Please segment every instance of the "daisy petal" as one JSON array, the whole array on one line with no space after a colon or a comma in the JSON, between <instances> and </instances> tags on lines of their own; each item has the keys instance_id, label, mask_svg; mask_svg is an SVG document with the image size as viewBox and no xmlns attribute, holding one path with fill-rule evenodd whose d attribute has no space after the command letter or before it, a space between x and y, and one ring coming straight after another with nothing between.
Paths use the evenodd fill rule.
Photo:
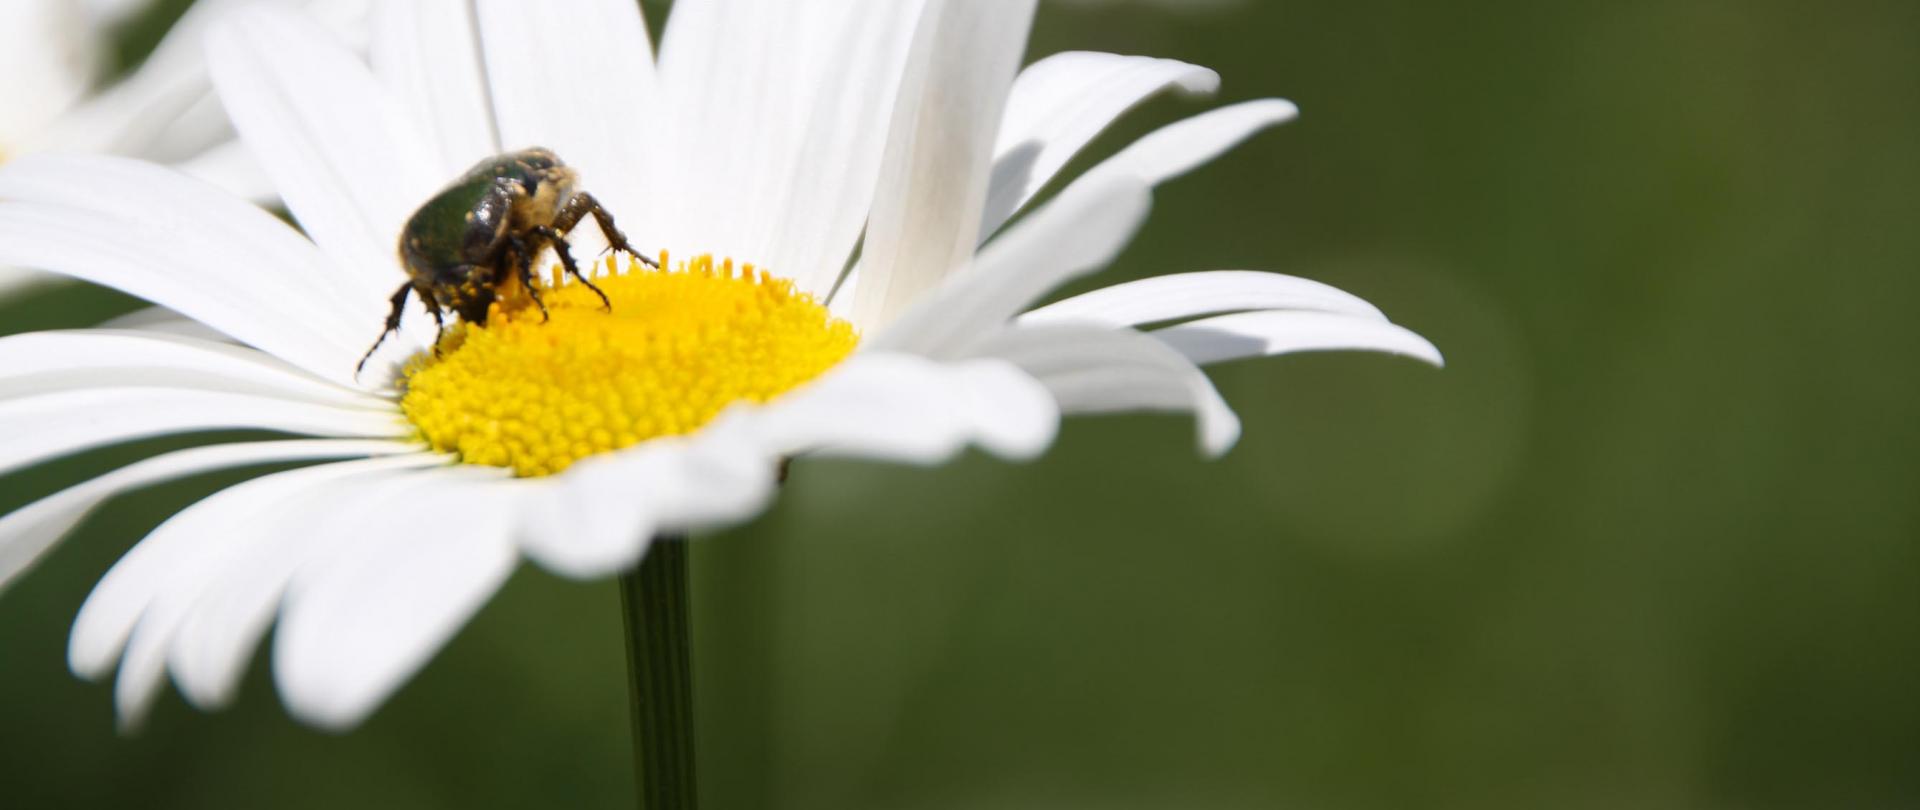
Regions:
<instances>
[{"instance_id":1,"label":"daisy petal","mask_svg":"<svg viewBox=\"0 0 1920 810\"><path fill-rule=\"evenodd\" d=\"M1250 271L1209 271L1154 277L1115 285L1066 299L1024 314L1019 319L1022 324L1079 322L1113 326L1132 326L1227 312L1259 310L1299 310L1325 312L1385 320L1379 310L1365 300L1320 282L1280 274Z\"/></svg>"},{"instance_id":2,"label":"daisy petal","mask_svg":"<svg viewBox=\"0 0 1920 810\"><path fill-rule=\"evenodd\" d=\"M54 393L0 401L0 474L66 455L129 440L179 433L226 429L253 429L336 438L391 438L404 435L406 428L397 412L350 409L269 397L208 391L153 388L98 388Z\"/></svg>"},{"instance_id":3,"label":"daisy petal","mask_svg":"<svg viewBox=\"0 0 1920 810\"><path fill-rule=\"evenodd\" d=\"M36 151L42 149L123 154L165 160L186 156L154 149L172 122L210 93L203 67L170 64L165 60L151 60L130 76L67 110L28 140L26 145ZM212 145L201 142L200 149Z\"/></svg>"},{"instance_id":4,"label":"daisy petal","mask_svg":"<svg viewBox=\"0 0 1920 810\"><path fill-rule=\"evenodd\" d=\"M712 253L760 262L768 261L750 251L760 235L733 217L737 206L754 205L753 194L774 185L761 171L782 141L789 140L796 122L790 108L807 89L787 79L799 37L790 35L812 12L802 13L801 4L763 0L683 0L674 4L662 40L658 66L668 150L676 159L658 167L662 186L673 190L670 203L654 206L648 220L674 241L666 246L675 253ZM830 46L848 47L847 38L837 38Z\"/></svg>"},{"instance_id":5,"label":"daisy petal","mask_svg":"<svg viewBox=\"0 0 1920 810\"><path fill-rule=\"evenodd\" d=\"M1091 169L1076 182L1117 174L1131 174L1156 185L1184 174L1208 162L1259 131L1296 118L1299 110L1290 102L1278 99L1262 99L1219 108L1172 124L1147 135Z\"/></svg>"},{"instance_id":6,"label":"daisy petal","mask_svg":"<svg viewBox=\"0 0 1920 810\"><path fill-rule=\"evenodd\" d=\"M1415 358L1438 367L1445 365L1441 354L1431 343L1414 332L1382 320L1338 314L1310 312L1245 312L1199 320L1150 332L1197 364L1209 364L1248 357L1312 351L1359 350L1382 352Z\"/></svg>"},{"instance_id":7,"label":"daisy petal","mask_svg":"<svg viewBox=\"0 0 1920 810\"><path fill-rule=\"evenodd\" d=\"M87 29L87 21L79 9L64 0L12 0L0 4L0 76L8 77L7 103L0 106L0 142L19 146L82 96L91 80L99 43L96 34Z\"/></svg>"},{"instance_id":8,"label":"daisy petal","mask_svg":"<svg viewBox=\"0 0 1920 810\"><path fill-rule=\"evenodd\" d=\"M992 360L970 360L954 365L955 403L971 426L970 441L996 456L1015 461L1030 461L1041 455L1057 436L1060 418L1058 406L1044 386L1026 372L1011 364Z\"/></svg>"},{"instance_id":9,"label":"daisy petal","mask_svg":"<svg viewBox=\"0 0 1920 810\"><path fill-rule=\"evenodd\" d=\"M1223 455L1238 439L1241 424L1203 372L1184 356L1152 337L1132 330L1071 325L1009 327L975 347L982 355L1006 359L1035 377L1052 393L1063 413L1104 413L1143 410L1191 411L1197 418L1201 449L1210 456Z\"/></svg>"},{"instance_id":10,"label":"daisy petal","mask_svg":"<svg viewBox=\"0 0 1920 810\"><path fill-rule=\"evenodd\" d=\"M481 159L501 152L489 108L489 100L471 5L464 2L386 2L376 7L370 58L373 71L406 109L422 111L417 117L439 158L434 174L450 180Z\"/></svg>"},{"instance_id":11,"label":"daisy petal","mask_svg":"<svg viewBox=\"0 0 1920 810\"><path fill-rule=\"evenodd\" d=\"M341 40L350 43L366 43L372 39L370 28L376 0L293 0L301 9ZM254 2L257 0L232 0L236 2ZM377 5L387 5L384 0ZM202 5L209 0L201 0Z\"/></svg>"},{"instance_id":12,"label":"daisy petal","mask_svg":"<svg viewBox=\"0 0 1920 810\"><path fill-rule=\"evenodd\" d=\"M208 23L232 7L232 2L201 0L186 10L133 72L64 113L46 132L45 146L71 151L101 152L133 156L159 161L172 161L192 153L155 149L174 123L201 99L211 95L202 47ZM193 144L193 152L211 146L212 142Z\"/></svg>"},{"instance_id":13,"label":"daisy petal","mask_svg":"<svg viewBox=\"0 0 1920 810\"><path fill-rule=\"evenodd\" d=\"M198 89L196 96L177 117L166 126L153 133L148 148L132 156L176 165L216 145L236 143L235 132L217 96L209 84ZM261 182L267 182L263 174Z\"/></svg>"},{"instance_id":14,"label":"daisy petal","mask_svg":"<svg viewBox=\"0 0 1920 810\"><path fill-rule=\"evenodd\" d=\"M654 173L647 160L657 147L650 139L658 121L658 91L645 23L637 3L626 0L551 0L537 4L518 0L479 0L477 14L500 145L509 150L538 146L550 148L582 172L584 185L617 213L643 205Z\"/></svg>"},{"instance_id":15,"label":"daisy petal","mask_svg":"<svg viewBox=\"0 0 1920 810\"><path fill-rule=\"evenodd\" d=\"M778 462L766 447L754 442L742 407L722 415L702 429L697 441L701 446L689 454L688 482L710 482L732 488L725 491L683 485L672 499L661 499L657 508L658 531L668 534L685 534L696 530L722 527L740 522L758 513L773 496L778 480ZM619 475L616 469L618 455L608 457L609 475Z\"/></svg>"},{"instance_id":16,"label":"daisy petal","mask_svg":"<svg viewBox=\"0 0 1920 810\"><path fill-rule=\"evenodd\" d=\"M175 163L174 167L183 173L214 186L228 193L262 205L272 205L278 202L278 196L271 183L258 163L238 140L219 144L192 157Z\"/></svg>"},{"instance_id":17,"label":"daisy petal","mask_svg":"<svg viewBox=\"0 0 1920 810\"><path fill-rule=\"evenodd\" d=\"M511 536L518 489L513 483L470 469L450 468L415 477L430 478L406 499L405 508L385 512L365 537L299 574L291 584L274 643L274 676L284 701L298 718L318 726L341 731L356 725L426 662L508 578L519 559Z\"/></svg>"},{"instance_id":18,"label":"daisy petal","mask_svg":"<svg viewBox=\"0 0 1920 810\"><path fill-rule=\"evenodd\" d=\"M210 471L251 465L417 452L419 446L396 442L338 440L316 440L225 444L189 449L147 459L47 497L0 517L0 591L33 565L68 532L101 503L122 493Z\"/></svg>"},{"instance_id":19,"label":"daisy petal","mask_svg":"<svg viewBox=\"0 0 1920 810\"><path fill-rule=\"evenodd\" d=\"M765 30L775 38L773 55L790 54L783 65L776 58L757 88L770 101L784 101L786 122L764 122L766 105L738 103L736 99L711 99L724 113L742 117L730 127L756 142L749 152L760 156L757 167L726 153L714 155L728 174L706 178L717 188L731 190L727 196L703 198L745 210L707 212L732 229L720 244L742 243L746 255L789 276L803 290L824 296L843 269L871 209L904 64L924 3L916 0L880 3L836 0L808 3L791 28Z\"/></svg>"},{"instance_id":20,"label":"daisy petal","mask_svg":"<svg viewBox=\"0 0 1920 810\"><path fill-rule=\"evenodd\" d=\"M860 0L818 0L804 4L741 0L688 0L675 6L662 47L661 72L677 160L662 169L666 186L677 190L658 225L674 236L673 250L731 255L774 268L808 292L823 296L843 269L870 209L906 55L923 12L924 0L877 3Z\"/></svg>"},{"instance_id":21,"label":"daisy petal","mask_svg":"<svg viewBox=\"0 0 1920 810\"><path fill-rule=\"evenodd\" d=\"M322 381L256 350L225 343L153 333L75 330L26 333L0 338L0 400L55 391L107 387L172 387L248 394L366 409L384 407L386 401Z\"/></svg>"},{"instance_id":22,"label":"daisy petal","mask_svg":"<svg viewBox=\"0 0 1920 810\"><path fill-rule=\"evenodd\" d=\"M206 517L249 502L249 494L280 485L265 482L287 476L296 481L314 475L313 471L342 465L326 465L254 479L222 491L174 515L121 558L93 590L76 620L69 642L69 665L78 676L94 680L105 674L118 657L144 608L176 572L181 556L199 547L201 535L183 529L220 525ZM295 461L355 455L355 451L392 449L396 443L276 442L200 448L157 457L44 500L48 520L82 501L97 501L131 488L150 485L186 473L278 460ZM379 460L383 464L411 464L435 458L418 452L418 446L405 446L405 450ZM292 451L283 453L274 445L293 444ZM234 533L215 530L213 534L224 538Z\"/></svg>"},{"instance_id":23,"label":"daisy petal","mask_svg":"<svg viewBox=\"0 0 1920 810\"><path fill-rule=\"evenodd\" d=\"M996 136L1013 79L1024 51L1036 0L934 0L924 16L903 78L862 254L865 270L854 294L855 323L870 330L883 325L964 264L976 246Z\"/></svg>"},{"instance_id":24,"label":"daisy petal","mask_svg":"<svg viewBox=\"0 0 1920 810\"><path fill-rule=\"evenodd\" d=\"M998 138L979 239L982 243L1045 186L1082 149L1123 113L1155 94L1172 87L1188 94L1209 94L1217 90L1220 76L1210 69L1174 60L1093 52L1065 52L1046 57L1022 71L1013 84Z\"/></svg>"},{"instance_id":25,"label":"daisy petal","mask_svg":"<svg viewBox=\"0 0 1920 810\"><path fill-rule=\"evenodd\" d=\"M101 322L97 329L112 331L135 331L192 338L213 342L231 342L231 339L199 322L182 316L163 307L150 306Z\"/></svg>"},{"instance_id":26,"label":"daisy petal","mask_svg":"<svg viewBox=\"0 0 1920 810\"><path fill-rule=\"evenodd\" d=\"M864 348L950 358L966 355L969 341L1002 325L1056 287L1080 275L1105 267L1123 248L1146 217L1151 201L1146 185L1134 177L1115 175L1089 183L1077 184L981 251L970 271L952 277L867 342Z\"/></svg>"},{"instance_id":27,"label":"daisy petal","mask_svg":"<svg viewBox=\"0 0 1920 810\"><path fill-rule=\"evenodd\" d=\"M32 289L58 280L58 276L38 271L14 267L0 266L0 298L10 297L20 291Z\"/></svg>"},{"instance_id":28,"label":"daisy petal","mask_svg":"<svg viewBox=\"0 0 1920 810\"><path fill-rule=\"evenodd\" d=\"M246 545L221 563L219 575L206 583L187 614L179 622L168 652L168 668L186 699L205 711L230 705L256 649L264 637L294 576L341 542L340 538L364 536L367 523L379 523L391 510L403 509L419 468L446 463L442 457L419 455L382 465L369 462L350 472L314 482L293 499L272 512Z\"/></svg>"},{"instance_id":29,"label":"daisy petal","mask_svg":"<svg viewBox=\"0 0 1920 810\"><path fill-rule=\"evenodd\" d=\"M1018 370L998 362L941 363L910 355L862 353L813 383L791 393L756 413L754 428L762 443L783 453L854 457L929 465L944 462L971 443L1010 459L1030 459L1050 444L1056 432L1059 412L1044 389Z\"/></svg>"},{"instance_id":30,"label":"daisy petal","mask_svg":"<svg viewBox=\"0 0 1920 810\"><path fill-rule=\"evenodd\" d=\"M311 244L270 214L204 184L155 166L111 157L31 155L0 166L0 264L37 267L100 284L161 305L331 380L348 383L358 355L364 350L366 323L378 323L383 305L348 306L348 293L335 285L338 273Z\"/></svg>"},{"instance_id":31,"label":"daisy petal","mask_svg":"<svg viewBox=\"0 0 1920 810\"><path fill-rule=\"evenodd\" d=\"M862 275L860 266L856 264L848 269L826 299L829 310L834 317L854 323L856 315L854 309L855 296L849 291L858 289Z\"/></svg>"},{"instance_id":32,"label":"daisy petal","mask_svg":"<svg viewBox=\"0 0 1920 810\"><path fill-rule=\"evenodd\" d=\"M262 539L259 533L289 507L327 482L401 464L432 463L431 457L368 460L310 467L258 478L230 487L181 511L153 531L123 561L99 585L83 607L70 644L70 656L77 664L101 646L110 647L125 640L115 687L116 702L121 728L131 731L144 719L164 679L168 651L177 631L204 590L226 571L232 559ZM130 630L125 629L128 618L138 615Z\"/></svg>"},{"instance_id":33,"label":"daisy petal","mask_svg":"<svg viewBox=\"0 0 1920 810\"><path fill-rule=\"evenodd\" d=\"M211 88L203 47L209 27L237 7L255 0L198 0L168 28L165 36L132 72L61 116L48 130L41 145L62 150L120 154L176 165L232 140L234 133ZM307 0L283 4L302 6L326 26L350 41L365 41L365 20L371 0ZM271 195L271 188L256 192L250 184L245 195L258 200Z\"/></svg>"},{"instance_id":34,"label":"daisy petal","mask_svg":"<svg viewBox=\"0 0 1920 810\"><path fill-rule=\"evenodd\" d=\"M81 0L81 4L89 14L94 15L96 25L112 25L123 21L141 9L145 4L144 0Z\"/></svg>"},{"instance_id":35,"label":"daisy petal","mask_svg":"<svg viewBox=\"0 0 1920 810\"><path fill-rule=\"evenodd\" d=\"M637 566L653 537L739 522L761 511L774 492L778 458L741 436L741 419L730 414L689 437L654 441L613 455L584 460L556 479L529 484L535 490L525 500L521 531L523 548L529 558L564 577L584 578L611 575Z\"/></svg>"},{"instance_id":36,"label":"daisy petal","mask_svg":"<svg viewBox=\"0 0 1920 810\"><path fill-rule=\"evenodd\" d=\"M252 5L215 24L207 39L207 59L220 99L249 150L259 161L302 228L335 262L333 273L346 275L365 307L380 308L381 300L403 280L393 253L406 218L446 180L412 120L373 75L365 63L313 21L279 9Z\"/></svg>"}]
</instances>

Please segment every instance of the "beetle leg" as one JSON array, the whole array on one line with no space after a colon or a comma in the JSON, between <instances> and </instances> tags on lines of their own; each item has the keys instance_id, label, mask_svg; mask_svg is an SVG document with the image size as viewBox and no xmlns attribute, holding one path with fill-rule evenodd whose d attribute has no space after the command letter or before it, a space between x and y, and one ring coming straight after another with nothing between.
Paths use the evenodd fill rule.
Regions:
<instances>
[{"instance_id":1,"label":"beetle leg","mask_svg":"<svg viewBox=\"0 0 1920 810\"><path fill-rule=\"evenodd\" d=\"M440 357L440 345L445 332L445 322L443 312L436 298L430 290L421 290L418 294L424 307L433 318L436 325L436 336L433 349L436 360Z\"/></svg>"},{"instance_id":2,"label":"beetle leg","mask_svg":"<svg viewBox=\"0 0 1920 810\"><path fill-rule=\"evenodd\" d=\"M578 280L598 295L607 311L613 310L610 301L604 292L582 273L570 251L570 247L562 233L554 228L546 226L535 226L529 230L535 235L544 239L552 245L566 272Z\"/></svg>"},{"instance_id":3,"label":"beetle leg","mask_svg":"<svg viewBox=\"0 0 1920 810\"><path fill-rule=\"evenodd\" d=\"M515 262L518 277L524 289L542 313L543 323L550 321L550 314L536 287L533 267L538 251L532 241L514 237L508 242Z\"/></svg>"},{"instance_id":4,"label":"beetle leg","mask_svg":"<svg viewBox=\"0 0 1920 810\"><path fill-rule=\"evenodd\" d=\"M554 219L553 226L560 234L569 233L581 220L591 215L609 243L609 249L624 251L651 268L660 269L656 260L636 250L615 224L613 217L592 195L585 192L578 192L567 201Z\"/></svg>"},{"instance_id":5,"label":"beetle leg","mask_svg":"<svg viewBox=\"0 0 1920 810\"><path fill-rule=\"evenodd\" d=\"M413 291L411 283L401 286L390 299L391 308L383 330L378 339L360 360L356 367L355 377L357 378L371 358L388 336L396 333L400 327L408 295Z\"/></svg>"}]
</instances>

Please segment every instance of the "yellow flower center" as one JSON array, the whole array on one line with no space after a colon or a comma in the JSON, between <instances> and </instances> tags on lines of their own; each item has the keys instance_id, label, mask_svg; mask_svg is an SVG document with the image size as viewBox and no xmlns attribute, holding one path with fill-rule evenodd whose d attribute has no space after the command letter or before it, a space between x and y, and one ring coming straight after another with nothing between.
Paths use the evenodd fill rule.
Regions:
<instances>
[{"instance_id":1,"label":"yellow flower center","mask_svg":"<svg viewBox=\"0 0 1920 810\"><path fill-rule=\"evenodd\" d=\"M691 433L737 402L767 402L821 374L851 353L859 340L853 328L786 280L704 256L669 270L653 270L633 261L622 274L613 260L594 283L606 294L611 310L586 285L564 279L557 268L536 290L547 311L547 318L518 283L504 286L484 325L461 323L450 328L435 353L421 353L406 370L401 408L425 440L439 451L455 453L466 463L512 468L521 477L554 474L587 456L627 447L653 438Z\"/></svg>"}]
</instances>

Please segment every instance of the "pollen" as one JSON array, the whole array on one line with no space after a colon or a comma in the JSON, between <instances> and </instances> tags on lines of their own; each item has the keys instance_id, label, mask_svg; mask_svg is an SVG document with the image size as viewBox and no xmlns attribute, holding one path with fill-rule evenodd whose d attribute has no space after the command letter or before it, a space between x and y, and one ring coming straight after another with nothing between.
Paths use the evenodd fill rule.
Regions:
<instances>
[{"instance_id":1,"label":"pollen","mask_svg":"<svg viewBox=\"0 0 1920 810\"><path fill-rule=\"evenodd\" d=\"M765 403L820 375L850 354L859 340L853 327L787 281L755 268L702 256L673 268L663 253L658 271L633 261L621 272L613 258L594 280L607 302L584 284L564 278L557 268L533 290L547 311L544 317L532 294L516 284L502 290L484 325L461 323L450 328L434 352L422 352L406 369L401 407L426 443L467 463L509 468L524 478L558 473L581 459L657 438L692 433L735 403Z\"/></svg>"}]
</instances>

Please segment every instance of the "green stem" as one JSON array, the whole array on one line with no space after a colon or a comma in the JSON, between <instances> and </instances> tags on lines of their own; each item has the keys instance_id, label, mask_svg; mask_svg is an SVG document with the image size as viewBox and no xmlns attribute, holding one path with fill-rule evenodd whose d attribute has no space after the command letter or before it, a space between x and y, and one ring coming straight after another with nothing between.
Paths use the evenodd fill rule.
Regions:
<instances>
[{"instance_id":1,"label":"green stem","mask_svg":"<svg viewBox=\"0 0 1920 810\"><path fill-rule=\"evenodd\" d=\"M621 577L621 593L626 632L638 805L642 810L695 810L696 796L688 576L688 544L680 537L656 538L638 570Z\"/></svg>"}]
</instances>

